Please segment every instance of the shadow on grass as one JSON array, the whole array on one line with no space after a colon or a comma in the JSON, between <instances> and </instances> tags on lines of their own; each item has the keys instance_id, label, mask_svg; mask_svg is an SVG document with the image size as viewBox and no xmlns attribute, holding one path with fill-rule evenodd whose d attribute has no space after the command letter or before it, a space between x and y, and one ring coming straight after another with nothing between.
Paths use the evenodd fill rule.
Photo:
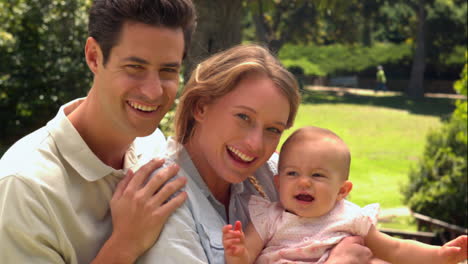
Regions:
<instances>
[{"instance_id":1,"label":"shadow on grass","mask_svg":"<svg viewBox=\"0 0 468 264\"><path fill-rule=\"evenodd\" d=\"M443 119L447 119L455 109L455 100L448 98L437 98L427 97L416 100L403 95L380 95L360 94L331 91L306 91L302 90L302 103L307 104L351 104L377 106L405 110L413 114L424 115L437 116Z\"/></svg>"}]
</instances>

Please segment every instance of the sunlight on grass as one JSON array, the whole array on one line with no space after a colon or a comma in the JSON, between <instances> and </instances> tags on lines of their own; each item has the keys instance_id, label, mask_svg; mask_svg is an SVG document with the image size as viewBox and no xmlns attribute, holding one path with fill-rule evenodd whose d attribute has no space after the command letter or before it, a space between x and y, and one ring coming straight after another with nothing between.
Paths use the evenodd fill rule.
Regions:
<instances>
[{"instance_id":1,"label":"sunlight on grass","mask_svg":"<svg viewBox=\"0 0 468 264\"><path fill-rule=\"evenodd\" d=\"M378 228L383 228L396 229L410 231L418 231L416 222L412 216L397 216L389 219L383 220L379 220L378 224L377 225Z\"/></svg>"}]
</instances>

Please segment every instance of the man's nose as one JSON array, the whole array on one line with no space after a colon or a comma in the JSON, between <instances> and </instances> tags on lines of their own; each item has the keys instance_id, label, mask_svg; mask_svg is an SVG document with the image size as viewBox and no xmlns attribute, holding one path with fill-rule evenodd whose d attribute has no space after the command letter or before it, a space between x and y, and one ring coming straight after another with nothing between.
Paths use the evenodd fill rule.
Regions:
<instances>
[{"instance_id":1,"label":"man's nose","mask_svg":"<svg viewBox=\"0 0 468 264\"><path fill-rule=\"evenodd\" d=\"M145 81L142 87L141 86L141 90L144 96L148 99L152 101L155 101L160 98L163 94L163 89L162 87L160 78L158 74L151 74Z\"/></svg>"}]
</instances>

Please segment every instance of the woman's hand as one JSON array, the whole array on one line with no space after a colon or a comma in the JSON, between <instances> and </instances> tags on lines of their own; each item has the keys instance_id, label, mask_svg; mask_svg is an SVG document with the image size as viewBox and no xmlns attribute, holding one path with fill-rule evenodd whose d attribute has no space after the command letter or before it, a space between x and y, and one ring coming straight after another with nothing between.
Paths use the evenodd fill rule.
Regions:
<instances>
[{"instance_id":1,"label":"woman's hand","mask_svg":"<svg viewBox=\"0 0 468 264\"><path fill-rule=\"evenodd\" d=\"M370 263L372 257L372 253L370 249L364 246L364 241L362 237L356 236L346 237L331 250L328 260L327 259L326 264L366 264Z\"/></svg>"}]
</instances>

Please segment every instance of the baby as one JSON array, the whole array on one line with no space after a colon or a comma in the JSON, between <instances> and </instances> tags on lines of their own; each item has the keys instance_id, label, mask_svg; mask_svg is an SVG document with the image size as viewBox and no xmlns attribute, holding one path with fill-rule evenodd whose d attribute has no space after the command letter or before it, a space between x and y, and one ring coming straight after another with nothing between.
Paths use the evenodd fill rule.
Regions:
<instances>
[{"instance_id":1,"label":"baby","mask_svg":"<svg viewBox=\"0 0 468 264\"><path fill-rule=\"evenodd\" d=\"M226 264L237 263L325 263L330 249L346 236L357 235L364 237L365 244L377 258L393 263L457 263L466 259L468 236L460 236L441 247L428 245L414 241L397 239L379 232L375 226L379 209L378 203L361 208L345 199L353 187L348 178L351 157L348 147L336 134L328 130L315 127L306 127L298 130L289 137L281 148L278 173L273 180L279 192L280 203L273 203L257 196L252 196L249 202L249 209L251 222L243 233L241 224L238 220L234 226L226 225L223 229L223 241L225 252Z\"/></svg>"}]
</instances>

